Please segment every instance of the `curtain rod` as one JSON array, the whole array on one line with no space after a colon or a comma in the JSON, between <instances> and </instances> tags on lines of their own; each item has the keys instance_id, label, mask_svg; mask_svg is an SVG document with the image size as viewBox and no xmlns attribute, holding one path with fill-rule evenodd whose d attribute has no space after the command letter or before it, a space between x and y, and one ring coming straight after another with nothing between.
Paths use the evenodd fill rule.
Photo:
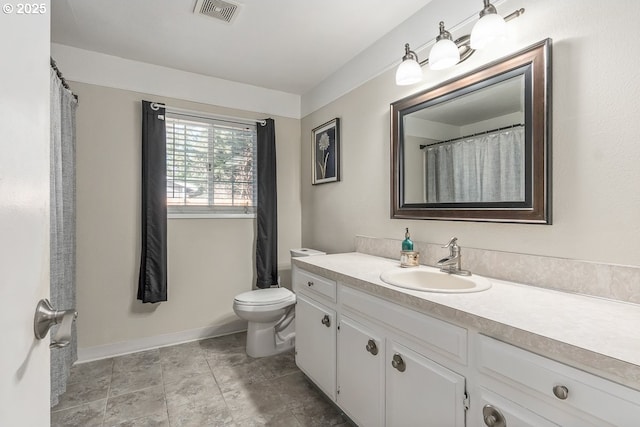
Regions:
<instances>
[{"instance_id":1,"label":"curtain rod","mask_svg":"<svg viewBox=\"0 0 640 427\"><path fill-rule=\"evenodd\" d=\"M56 74L60 80L63 87L71 92L76 101L78 100L78 96L72 92L66 80L63 76L57 65L56 61L51 57L50 58L50 65L52 69L56 72Z\"/></svg>"},{"instance_id":2,"label":"curtain rod","mask_svg":"<svg viewBox=\"0 0 640 427\"><path fill-rule=\"evenodd\" d=\"M517 123L511 125L498 128L485 131L472 134L451 139L437 142L432 144L421 144L419 149L422 149L433 146L442 144L456 141L476 136L490 133L513 128L525 125L521 123Z\"/></svg>"},{"instance_id":3,"label":"curtain rod","mask_svg":"<svg viewBox=\"0 0 640 427\"><path fill-rule=\"evenodd\" d=\"M248 124L252 124L259 123L263 126L267 125L265 119L259 119L255 120L239 117L221 115L214 113L209 113L201 112L174 107L161 103L152 102L150 106L152 110L156 111L160 108L163 107L172 112L185 115L190 115L196 117L209 116L213 118L220 119L222 120L227 119L236 123Z\"/></svg>"}]
</instances>

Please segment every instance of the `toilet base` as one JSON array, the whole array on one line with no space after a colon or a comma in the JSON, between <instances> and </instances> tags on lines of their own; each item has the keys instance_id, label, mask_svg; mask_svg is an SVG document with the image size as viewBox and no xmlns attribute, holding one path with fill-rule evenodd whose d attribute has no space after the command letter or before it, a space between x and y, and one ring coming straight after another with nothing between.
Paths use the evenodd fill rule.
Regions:
<instances>
[{"instance_id":1,"label":"toilet base","mask_svg":"<svg viewBox=\"0 0 640 427\"><path fill-rule=\"evenodd\" d=\"M284 337L284 341L277 338L274 327L276 322L263 323L253 322L248 323L246 348L246 352L250 357L257 358L270 356L282 353L293 348L295 343L295 328L293 322L278 335Z\"/></svg>"}]
</instances>

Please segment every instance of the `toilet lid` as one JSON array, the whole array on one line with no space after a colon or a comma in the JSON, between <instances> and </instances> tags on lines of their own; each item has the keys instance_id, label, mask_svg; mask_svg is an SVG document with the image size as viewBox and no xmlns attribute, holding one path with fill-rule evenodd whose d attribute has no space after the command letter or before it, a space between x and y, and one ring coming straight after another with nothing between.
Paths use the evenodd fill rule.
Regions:
<instances>
[{"instance_id":1,"label":"toilet lid","mask_svg":"<svg viewBox=\"0 0 640 427\"><path fill-rule=\"evenodd\" d=\"M266 305L283 302L289 300L295 299L295 296L292 292L285 288L268 288L264 289L260 289L246 292L240 294L235 297L235 301L247 305Z\"/></svg>"}]
</instances>

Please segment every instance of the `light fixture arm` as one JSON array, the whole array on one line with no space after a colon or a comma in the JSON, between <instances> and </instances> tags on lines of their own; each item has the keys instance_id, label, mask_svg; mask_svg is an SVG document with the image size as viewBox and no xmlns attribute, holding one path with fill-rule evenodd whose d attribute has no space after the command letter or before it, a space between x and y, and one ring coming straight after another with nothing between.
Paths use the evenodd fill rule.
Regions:
<instances>
[{"instance_id":1,"label":"light fixture arm","mask_svg":"<svg viewBox=\"0 0 640 427\"><path fill-rule=\"evenodd\" d=\"M462 36L454 41L460 52L460 59L459 64L469 58L475 51L475 50L470 47L470 35L468 34L463 36Z\"/></svg>"},{"instance_id":2,"label":"light fixture arm","mask_svg":"<svg viewBox=\"0 0 640 427\"><path fill-rule=\"evenodd\" d=\"M476 51L470 47L470 34L466 34L453 41L460 50L460 60L458 64L463 62L471 56ZM414 55L414 59L419 62L420 66L428 65L428 58L422 61L418 61L418 58L415 52L409 50L409 45L405 43L405 49L406 53L402 60L408 59L407 55L411 54ZM524 14L525 10L524 8L520 8L504 17L505 22L515 19ZM488 13L497 13L495 7L489 3L489 0L484 0L485 8L480 13L481 17ZM444 30L444 23L440 21L440 34L436 37L436 42L440 40L448 34L450 40L452 35L448 31ZM489 11L492 8L493 12Z\"/></svg>"},{"instance_id":3,"label":"light fixture arm","mask_svg":"<svg viewBox=\"0 0 640 427\"><path fill-rule=\"evenodd\" d=\"M410 46L408 42L405 45L405 54L402 58L402 61L409 60L414 60L419 63L419 60L417 55L414 51L410 50Z\"/></svg>"},{"instance_id":4,"label":"light fixture arm","mask_svg":"<svg viewBox=\"0 0 640 427\"><path fill-rule=\"evenodd\" d=\"M524 14L525 10L524 8L521 8L504 17L505 22L507 22L520 16L523 14Z\"/></svg>"},{"instance_id":5,"label":"light fixture arm","mask_svg":"<svg viewBox=\"0 0 640 427\"><path fill-rule=\"evenodd\" d=\"M444 39L449 40L453 40L453 39L450 32L445 29L443 21L440 21L439 26L439 34L436 38L436 43L439 41Z\"/></svg>"},{"instance_id":6,"label":"light fixture arm","mask_svg":"<svg viewBox=\"0 0 640 427\"><path fill-rule=\"evenodd\" d=\"M479 14L480 18L488 14L497 14L497 11L495 7L490 2L490 0L483 0L484 2L484 6L482 10L481 10Z\"/></svg>"}]
</instances>

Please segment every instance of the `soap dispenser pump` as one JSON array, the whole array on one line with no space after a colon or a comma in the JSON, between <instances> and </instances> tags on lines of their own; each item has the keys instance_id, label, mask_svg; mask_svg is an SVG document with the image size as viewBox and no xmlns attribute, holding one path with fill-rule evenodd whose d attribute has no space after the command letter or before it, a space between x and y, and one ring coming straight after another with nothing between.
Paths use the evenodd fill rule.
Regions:
<instances>
[{"instance_id":1,"label":"soap dispenser pump","mask_svg":"<svg viewBox=\"0 0 640 427\"><path fill-rule=\"evenodd\" d=\"M411 242L409 231L407 227L406 229L404 242L403 240L402 245L402 251L413 251L413 247L414 247L412 240Z\"/></svg>"}]
</instances>

